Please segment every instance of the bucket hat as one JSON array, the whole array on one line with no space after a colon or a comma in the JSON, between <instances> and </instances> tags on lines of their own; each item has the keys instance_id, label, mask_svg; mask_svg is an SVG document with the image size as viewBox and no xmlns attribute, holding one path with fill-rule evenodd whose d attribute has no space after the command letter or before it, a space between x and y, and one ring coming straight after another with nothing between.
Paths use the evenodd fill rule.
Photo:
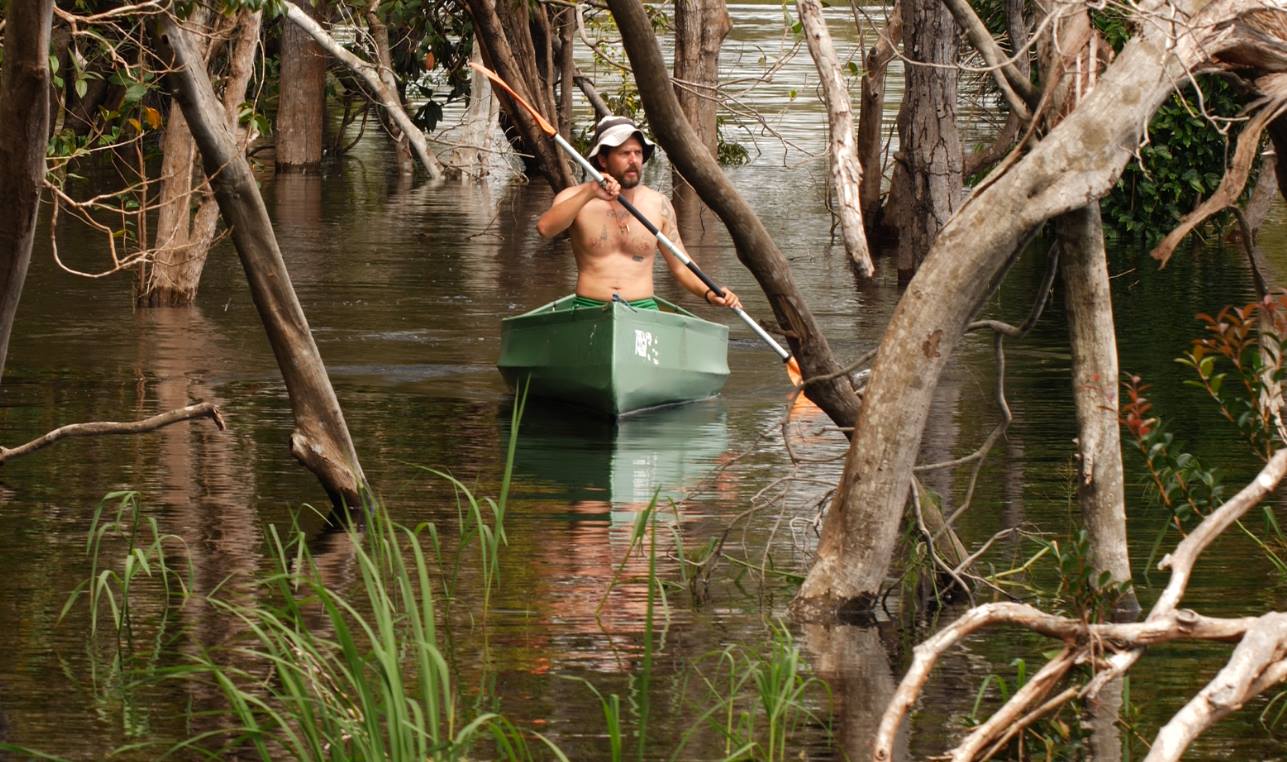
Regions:
<instances>
[{"instance_id":1,"label":"bucket hat","mask_svg":"<svg viewBox=\"0 0 1287 762\"><path fill-rule=\"evenodd\" d=\"M601 151L619 146L632 136L638 137L642 146L644 164L648 161L653 153L655 146L643 133L629 117L608 115L602 118L596 125L593 138L593 144L586 158L594 159Z\"/></svg>"}]
</instances>

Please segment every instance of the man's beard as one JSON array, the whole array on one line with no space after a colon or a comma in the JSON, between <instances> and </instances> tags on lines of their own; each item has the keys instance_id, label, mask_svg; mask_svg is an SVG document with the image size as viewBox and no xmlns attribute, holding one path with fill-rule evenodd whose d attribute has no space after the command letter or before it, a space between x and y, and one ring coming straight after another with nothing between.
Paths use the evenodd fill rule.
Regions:
<instances>
[{"instance_id":1,"label":"man's beard","mask_svg":"<svg viewBox=\"0 0 1287 762\"><path fill-rule=\"evenodd\" d=\"M620 174L613 174L614 178L618 181L622 189L630 189L639 185L642 177L642 170L635 170L633 178L627 178L626 171L623 170Z\"/></svg>"}]
</instances>

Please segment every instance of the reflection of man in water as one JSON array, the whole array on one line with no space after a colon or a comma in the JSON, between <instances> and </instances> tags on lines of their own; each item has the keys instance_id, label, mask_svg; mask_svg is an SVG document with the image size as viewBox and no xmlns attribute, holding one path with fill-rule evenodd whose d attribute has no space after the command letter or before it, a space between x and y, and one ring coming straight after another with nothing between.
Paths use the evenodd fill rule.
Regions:
<instances>
[{"instance_id":1,"label":"reflection of man in water","mask_svg":"<svg viewBox=\"0 0 1287 762\"><path fill-rule=\"evenodd\" d=\"M537 231L549 239L569 229L578 271L576 306L601 306L617 296L637 307L655 309L653 271L657 246L653 235L615 200L620 196L634 205L683 251L672 205L666 197L641 183L643 166L651 156L655 147L628 117L606 116L597 123L593 146L586 157L597 164L605 176L603 185L590 181L562 190L537 223ZM672 275L689 292L715 306L741 307L740 299L726 288L721 298L663 246L660 250Z\"/></svg>"}]
</instances>

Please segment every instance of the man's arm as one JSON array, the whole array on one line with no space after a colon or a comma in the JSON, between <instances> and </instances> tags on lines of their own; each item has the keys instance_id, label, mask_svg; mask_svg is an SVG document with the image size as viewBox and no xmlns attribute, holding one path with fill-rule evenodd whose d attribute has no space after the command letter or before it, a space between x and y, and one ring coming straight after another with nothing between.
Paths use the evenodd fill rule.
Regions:
<instances>
[{"instance_id":1,"label":"man's arm","mask_svg":"<svg viewBox=\"0 0 1287 762\"><path fill-rule=\"evenodd\" d=\"M584 205L595 198L599 198L610 201L614 200L620 191L619 185L614 178L606 177L604 187L593 181L589 181L566 189L557 194L551 207L536 222L537 232L544 238L551 239L571 227Z\"/></svg>"},{"instance_id":2,"label":"man's arm","mask_svg":"<svg viewBox=\"0 0 1287 762\"><path fill-rule=\"evenodd\" d=\"M659 246L668 268L681 286L699 298L714 306L735 307L742 307L739 297L726 287L721 287L724 297L717 297L704 282L664 246ZM663 195L661 199L660 223L659 228L678 248L691 258L682 242L676 222L674 209L669 200Z\"/></svg>"}]
</instances>

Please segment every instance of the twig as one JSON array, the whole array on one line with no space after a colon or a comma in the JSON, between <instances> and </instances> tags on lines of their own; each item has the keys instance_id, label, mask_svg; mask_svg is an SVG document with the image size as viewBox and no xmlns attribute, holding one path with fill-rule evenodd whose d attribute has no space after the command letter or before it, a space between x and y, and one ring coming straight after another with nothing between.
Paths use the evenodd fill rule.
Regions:
<instances>
[{"instance_id":1,"label":"twig","mask_svg":"<svg viewBox=\"0 0 1287 762\"><path fill-rule=\"evenodd\" d=\"M220 411L212 402L202 402L173 410L134 422L117 422L105 421L69 424L58 428L22 445L12 448L0 447L0 465L12 459L26 455L55 443L63 438L117 434L131 434L148 432L186 420L209 417L220 431L226 430L226 424Z\"/></svg>"}]
</instances>

